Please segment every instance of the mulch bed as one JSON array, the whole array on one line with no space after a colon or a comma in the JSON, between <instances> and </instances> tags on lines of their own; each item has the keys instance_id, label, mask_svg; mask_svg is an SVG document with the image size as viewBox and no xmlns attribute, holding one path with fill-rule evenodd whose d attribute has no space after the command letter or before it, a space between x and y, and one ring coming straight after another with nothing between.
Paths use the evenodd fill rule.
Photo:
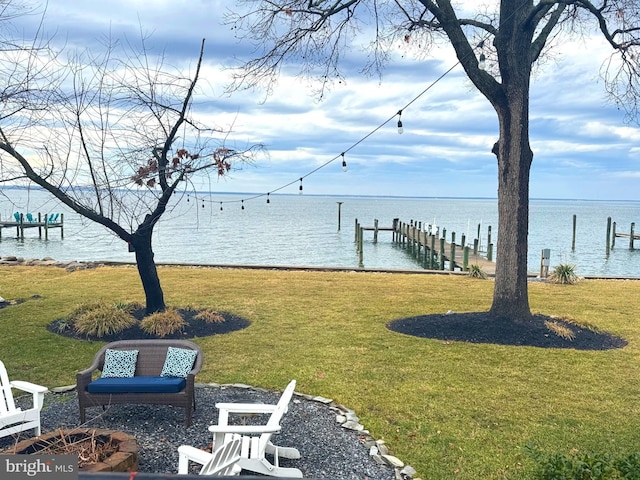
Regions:
<instances>
[{"instance_id":1,"label":"mulch bed","mask_svg":"<svg viewBox=\"0 0 640 480\"><path fill-rule=\"evenodd\" d=\"M605 350L625 347L628 343L623 339L605 332L598 331L558 318L534 314L530 320L523 321L507 318L495 318L487 312L470 312L426 315L394 320L386 325L394 332L425 338L452 341L549 348L570 348L578 350ZM561 337L545 325L546 320L570 329L573 335L572 339Z\"/></svg>"},{"instance_id":2,"label":"mulch bed","mask_svg":"<svg viewBox=\"0 0 640 480\"><path fill-rule=\"evenodd\" d=\"M214 323L199 319L194 318L199 312L195 310L178 309L186 322L186 326L182 331L167 335L161 338L170 339L187 339L197 337L203 337L228 333L246 328L250 325L250 321L241 317L225 312L219 312L225 321ZM148 333L141 329L139 324L119 332L98 337L79 334L74 328L60 329L60 324L65 322L65 319L57 319L50 323L47 327L49 331L63 336L82 340L101 341L111 342L119 340L142 339L156 339L160 337ZM133 313L134 316L140 320L144 314L144 308Z\"/></svg>"}]
</instances>

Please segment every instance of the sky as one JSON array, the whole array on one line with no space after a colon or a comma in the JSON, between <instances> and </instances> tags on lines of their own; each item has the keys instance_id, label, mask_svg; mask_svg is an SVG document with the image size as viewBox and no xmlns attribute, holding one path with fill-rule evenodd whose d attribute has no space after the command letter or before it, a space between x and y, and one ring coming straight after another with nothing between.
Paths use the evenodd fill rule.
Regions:
<instances>
[{"instance_id":1,"label":"sky","mask_svg":"<svg viewBox=\"0 0 640 480\"><path fill-rule=\"evenodd\" d=\"M271 95L261 88L226 93L231 67L253 57L250 42L237 38L223 20L224 12L235 7L233 1L201 0L49 0L44 22L45 30L70 47L97 45L102 37L138 39L141 31L150 35L149 43L172 64L193 68L202 38L206 38L205 65L206 97L200 97L194 106L201 118L231 130L225 141L233 149L261 142L269 154L223 179L213 180L200 188L219 192L298 193L301 176L305 194L332 195L377 195L443 197L497 197L497 164L491 149L498 136L498 121L493 109L466 78L450 47L435 49L432 57L418 59L396 53L381 78L362 75L357 68L365 54L357 45L345 51L346 81L335 85L319 100L312 83L295 76L295 65L285 66ZM610 51L600 38L587 35L583 40L564 41L554 49L554 56L535 72L531 90L530 136L535 159L531 170L530 193L531 198L567 198L601 200L640 200L640 127L625 122L624 113L607 101L599 72ZM41 20L37 15L21 19L27 29ZM402 109L403 135L397 133L397 112ZM342 151L348 168L344 173L342 167Z\"/></svg>"}]
</instances>

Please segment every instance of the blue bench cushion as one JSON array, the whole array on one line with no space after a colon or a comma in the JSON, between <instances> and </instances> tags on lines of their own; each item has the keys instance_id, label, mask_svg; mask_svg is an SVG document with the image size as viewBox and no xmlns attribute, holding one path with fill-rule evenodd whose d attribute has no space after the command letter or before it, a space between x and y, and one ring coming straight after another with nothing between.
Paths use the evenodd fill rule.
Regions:
<instances>
[{"instance_id":1,"label":"blue bench cushion","mask_svg":"<svg viewBox=\"0 0 640 480\"><path fill-rule=\"evenodd\" d=\"M87 391L91 393L158 393L176 393L182 391L186 385L186 379L179 377L140 376L122 378L110 377L106 378L102 377L91 382L87 387Z\"/></svg>"}]
</instances>

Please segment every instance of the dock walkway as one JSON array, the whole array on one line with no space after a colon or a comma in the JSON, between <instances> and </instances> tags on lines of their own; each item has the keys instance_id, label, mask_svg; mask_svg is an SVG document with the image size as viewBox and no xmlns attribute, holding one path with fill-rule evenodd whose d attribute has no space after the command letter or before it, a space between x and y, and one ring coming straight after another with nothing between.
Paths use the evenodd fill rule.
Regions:
<instances>
[{"instance_id":1,"label":"dock walkway","mask_svg":"<svg viewBox=\"0 0 640 480\"><path fill-rule=\"evenodd\" d=\"M470 265L476 265L485 273L489 275L495 275L495 263L493 259L493 247L491 243L491 226L488 231L488 243L486 252L480 251L479 239L474 239L473 246L467 245L465 235L460 236L460 244L456 243L456 235L454 231L450 235L450 241L446 241L446 230L430 225L425 224L423 229L422 223L413 221L404 223L395 218L391 227L380 227L376 219L373 226L361 226L356 218L356 240L361 257L359 261L362 265L362 240L364 231L373 231L374 236L373 240L375 244L378 239L378 231L391 231L395 243L407 249L426 269L456 271L454 270L468 271Z\"/></svg>"},{"instance_id":2,"label":"dock walkway","mask_svg":"<svg viewBox=\"0 0 640 480\"><path fill-rule=\"evenodd\" d=\"M0 219L0 238L1 240L4 228L16 228L16 237L24 240L25 230L36 228L41 239L44 231L44 238L48 240L49 229L60 229L61 238L64 238L64 214L44 214L38 213L37 219L31 214L16 213L13 220L4 220Z\"/></svg>"}]
</instances>

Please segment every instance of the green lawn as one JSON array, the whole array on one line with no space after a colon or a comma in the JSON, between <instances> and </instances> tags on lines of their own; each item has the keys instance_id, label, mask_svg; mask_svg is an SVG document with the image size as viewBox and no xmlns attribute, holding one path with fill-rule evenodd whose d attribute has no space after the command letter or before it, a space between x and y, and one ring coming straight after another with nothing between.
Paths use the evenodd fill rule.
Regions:
<instances>
[{"instance_id":1,"label":"green lawn","mask_svg":"<svg viewBox=\"0 0 640 480\"><path fill-rule=\"evenodd\" d=\"M411 337L392 332L384 326L392 319L431 313L475 311L489 309L493 283L459 276L163 267L160 274L168 305L212 307L250 319L251 327L222 336L194 339L205 350L205 365L197 380L201 382L240 382L280 390L294 377L300 392L329 397L355 410L374 437L385 439L395 455L415 467L423 479L504 479L529 478L534 464L523 450L530 441L549 453L568 453L573 449L586 453L610 452L617 455L640 450L640 328L637 317L640 307L640 281L584 281L574 286L531 283L530 300L533 312L566 317L623 336L630 344L623 349L608 351L577 351L448 342ZM0 295L8 300L24 298L29 300L0 310L0 355L14 379L28 380L51 387L75 383L75 371L87 367L100 344L68 339L48 332L44 327L80 304L96 300L119 301L143 301L142 287L134 267L107 267L70 273L55 267L0 267Z\"/></svg>"}]
</instances>

